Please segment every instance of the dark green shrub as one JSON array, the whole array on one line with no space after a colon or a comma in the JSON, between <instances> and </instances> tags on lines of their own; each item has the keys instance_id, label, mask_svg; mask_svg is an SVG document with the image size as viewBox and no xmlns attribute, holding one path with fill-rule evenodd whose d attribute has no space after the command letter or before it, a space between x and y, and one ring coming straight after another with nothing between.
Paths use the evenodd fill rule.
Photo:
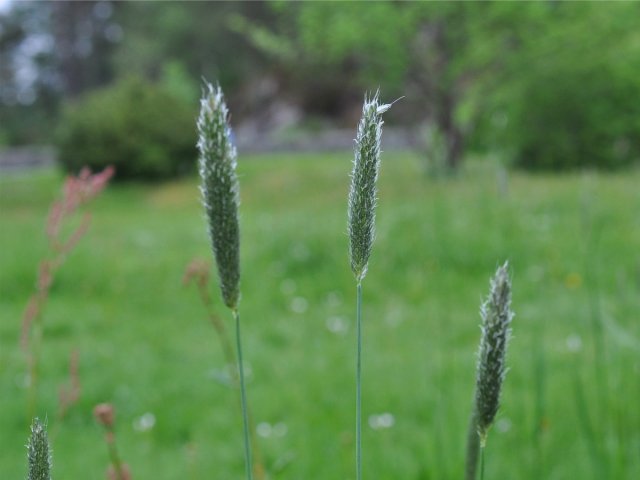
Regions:
<instances>
[{"instance_id":1,"label":"dark green shrub","mask_svg":"<svg viewBox=\"0 0 640 480\"><path fill-rule=\"evenodd\" d=\"M640 104L637 100L640 96L640 84L636 79L614 74L610 71L577 71L573 69L558 69L546 75L536 75L536 82L528 82L527 88L523 91L516 108L512 110L507 128L507 144L511 144L515 165L529 169L562 170L586 167L613 169L629 165L640 158Z\"/></svg>"},{"instance_id":2,"label":"dark green shrub","mask_svg":"<svg viewBox=\"0 0 640 480\"><path fill-rule=\"evenodd\" d=\"M151 180L172 177L192 170L195 166L196 152L196 140L193 128L197 105L190 106L162 88L138 78L129 78L107 88L87 95L66 109L62 116L57 138L59 161L67 171L76 171L86 165L97 171L108 165L115 166L117 179L146 179Z\"/></svg>"}]
</instances>

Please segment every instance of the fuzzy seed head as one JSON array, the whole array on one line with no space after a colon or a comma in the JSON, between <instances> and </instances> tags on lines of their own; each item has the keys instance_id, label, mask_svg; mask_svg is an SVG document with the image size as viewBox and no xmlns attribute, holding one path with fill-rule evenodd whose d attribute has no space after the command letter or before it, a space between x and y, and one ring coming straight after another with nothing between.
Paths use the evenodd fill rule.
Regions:
<instances>
[{"instance_id":1,"label":"fuzzy seed head","mask_svg":"<svg viewBox=\"0 0 640 480\"><path fill-rule=\"evenodd\" d=\"M382 114L390 108L390 104L380 104L378 91L372 98L365 97L363 108L362 117L359 123L355 143L355 152L348 203L348 221L349 247L351 268L359 283L365 276L375 234L375 209L377 201L377 190L376 185L379 172L381 150Z\"/></svg>"},{"instance_id":2,"label":"fuzzy seed head","mask_svg":"<svg viewBox=\"0 0 640 480\"><path fill-rule=\"evenodd\" d=\"M52 458L47 435L46 426L36 418L33 422L31 428L31 435L27 446L28 452L28 480L51 480L51 476Z\"/></svg>"},{"instance_id":3,"label":"fuzzy seed head","mask_svg":"<svg viewBox=\"0 0 640 480\"><path fill-rule=\"evenodd\" d=\"M482 443L486 438L487 432L494 420L500 404L501 389L507 370L505 363L507 346L511 333L510 325L514 315L511 309L511 282L508 270L508 261L499 268L491 281L490 294L481 307L482 326L481 327L482 333L478 356L475 405L477 417L477 427Z\"/></svg>"},{"instance_id":4,"label":"fuzzy seed head","mask_svg":"<svg viewBox=\"0 0 640 480\"><path fill-rule=\"evenodd\" d=\"M240 278L239 257L239 223L238 219L239 189L236 171L237 158L236 149L231 140L231 132L228 122L228 111L221 88L205 83L199 118L197 122L199 137L198 143L199 155L199 171L202 181L201 188L202 198L206 212L210 237L219 277L223 301L229 308L236 309L239 301L239 282Z\"/></svg>"}]
</instances>

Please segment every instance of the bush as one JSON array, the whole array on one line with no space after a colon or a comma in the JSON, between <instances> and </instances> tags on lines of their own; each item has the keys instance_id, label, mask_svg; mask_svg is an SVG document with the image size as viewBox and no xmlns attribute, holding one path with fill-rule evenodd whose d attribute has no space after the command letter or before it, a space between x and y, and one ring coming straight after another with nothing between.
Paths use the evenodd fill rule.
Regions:
<instances>
[{"instance_id":1,"label":"bush","mask_svg":"<svg viewBox=\"0 0 640 480\"><path fill-rule=\"evenodd\" d=\"M63 113L57 139L60 162L66 170L75 172L85 165L97 171L108 165L115 166L117 179L139 179L152 180L172 177L193 170L197 156L193 126L197 105L190 106L164 89L137 78L129 78L105 89L89 94L72 105Z\"/></svg>"},{"instance_id":2,"label":"bush","mask_svg":"<svg viewBox=\"0 0 640 480\"><path fill-rule=\"evenodd\" d=\"M535 83L531 82L520 98L516 109L512 110L507 129L507 143L513 147L515 165L529 169L562 170L586 167L610 169L626 166L640 158L640 105L637 101L640 96L640 83L633 79L603 71L579 71L566 69L552 72L547 78L537 77Z\"/></svg>"}]
</instances>

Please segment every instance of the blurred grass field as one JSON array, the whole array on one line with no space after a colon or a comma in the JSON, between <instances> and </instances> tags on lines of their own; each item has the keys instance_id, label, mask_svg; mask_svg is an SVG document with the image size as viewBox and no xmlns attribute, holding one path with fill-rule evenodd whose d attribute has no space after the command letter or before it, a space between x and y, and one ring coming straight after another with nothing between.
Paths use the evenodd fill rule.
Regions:
<instances>
[{"instance_id":1,"label":"blurred grass field","mask_svg":"<svg viewBox=\"0 0 640 480\"><path fill-rule=\"evenodd\" d=\"M455 179L434 180L424 176L414 155L388 152L383 155L376 241L364 286L363 447L364 477L383 479L462 479L466 430L473 394L480 305L497 264L509 258L513 273L515 313L503 404L487 447L486 479L640 479L640 173L540 175L510 173L508 179L487 164L473 162ZM101 433L92 416L93 405L110 400L116 407L119 450L137 479L235 479L243 477L241 422L236 392L219 380L225 360L194 288L181 285L185 266L195 257L211 260L196 178L158 185L113 184L93 204L91 229L58 273L44 315L45 325L39 415L48 419L53 438L55 479L102 479L108 460ZM243 336L250 373L248 393L267 467L273 479L353 479L354 430L355 288L347 257L346 204L351 154L322 155L286 155L240 158ZM62 176L52 170L0 177L0 477L21 479L26 473L25 441L27 437L25 361L19 347L21 315L34 286L38 261L46 252L44 224L50 203L59 195ZM69 354L79 349L82 396L62 424L55 425L58 386L66 380ZM233 326L212 282L218 312Z\"/></svg>"}]
</instances>

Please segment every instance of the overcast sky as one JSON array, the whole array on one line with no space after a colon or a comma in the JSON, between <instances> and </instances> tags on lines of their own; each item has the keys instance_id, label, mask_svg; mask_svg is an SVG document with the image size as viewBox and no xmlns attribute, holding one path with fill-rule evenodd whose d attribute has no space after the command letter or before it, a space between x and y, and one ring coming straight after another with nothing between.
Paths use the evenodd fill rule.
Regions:
<instances>
[{"instance_id":1,"label":"overcast sky","mask_svg":"<svg viewBox=\"0 0 640 480\"><path fill-rule=\"evenodd\" d=\"M0 0L0 14L3 13L8 10L8 8L11 2L11 0Z\"/></svg>"}]
</instances>

